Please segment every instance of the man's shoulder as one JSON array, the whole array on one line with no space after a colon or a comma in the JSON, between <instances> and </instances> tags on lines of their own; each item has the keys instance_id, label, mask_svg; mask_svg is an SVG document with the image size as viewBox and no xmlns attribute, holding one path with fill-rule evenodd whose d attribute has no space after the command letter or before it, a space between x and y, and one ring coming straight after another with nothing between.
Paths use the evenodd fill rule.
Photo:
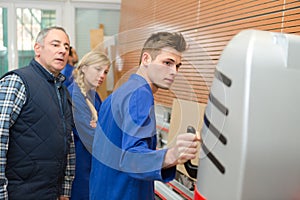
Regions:
<instances>
[{"instance_id":1,"label":"man's shoulder","mask_svg":"<svg viewBox=\"0 0 300 200\"><path fill-rule=\"evenodd\" d=\"M20 85L19 87L24 84L23 81L19 75L15 73L10 72L5 74L0 78L0 84L1 86L12 87L18 87L18 85Z\"/></svg>"}]
</instances>

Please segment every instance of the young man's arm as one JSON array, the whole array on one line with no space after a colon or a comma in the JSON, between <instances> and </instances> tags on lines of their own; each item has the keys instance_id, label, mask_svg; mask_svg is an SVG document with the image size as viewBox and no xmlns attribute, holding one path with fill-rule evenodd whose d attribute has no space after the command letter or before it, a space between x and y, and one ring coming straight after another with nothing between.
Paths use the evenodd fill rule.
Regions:
<instances>
[{"instance_id":1,"label":"young man's arm","mask_svg":"<svg viewBox=\"0 0 300 200\"><path fill-rule=\"evenodd\" d=\"M123 125L122 128L123 131L122 144L123 153L122 153L120 166L133 177L138 179L167 181L173 177L173 173L175 169L170 169L176 165L176 164L183 163L188 160L193 159L196 157L197 148L200 140L195 134L189 133L181 134L177 136L177 141L174 147L169 149L157 150L155 146L151 146L156 134L156 129L155 114L153 109L154 105L154 100L151 91L146 88L148 87L141 87L136 89L127 100L123 107L122 113L127 113L127 116L123 118L123 121L118 123Z\"/></svg>"}]
</instances>

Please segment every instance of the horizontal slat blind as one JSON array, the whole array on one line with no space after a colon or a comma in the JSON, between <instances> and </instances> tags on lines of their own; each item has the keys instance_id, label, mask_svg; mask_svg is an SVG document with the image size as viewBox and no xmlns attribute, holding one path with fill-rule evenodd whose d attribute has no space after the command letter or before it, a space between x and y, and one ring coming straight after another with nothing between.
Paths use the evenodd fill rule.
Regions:
<instances>
[{"instance_id":1,"label":"horizontal slat blind","mask_svg":"<svg viewBox=\"0 0 300 200\"><path fill-rule=\"evenodd\" d=\"M300 1L292 0L215 0L122 0L120 31L117 48L123 62L122 70L118 74L121 83L125 81L138 65L140 53L142 47L145 40L151 33L161 31L181 31L189 42L189 50L183 54L183 64L180 68L178 75L170 91L164 90L159 90L155 95L156 103L171 107L174 98L178 98L203 103L207 103L209 91L214 75L215 67L224 48L232 37L243 29L255 29L278 32L300 34Z\"/></svg>"}]
</instances>

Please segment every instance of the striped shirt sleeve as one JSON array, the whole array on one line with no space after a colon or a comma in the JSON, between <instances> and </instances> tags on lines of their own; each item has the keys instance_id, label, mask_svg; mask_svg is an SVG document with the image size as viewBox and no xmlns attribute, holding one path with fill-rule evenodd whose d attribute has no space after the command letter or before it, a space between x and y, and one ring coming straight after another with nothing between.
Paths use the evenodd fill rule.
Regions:
<instances>
[{"instance_id":1,"label":"striped shirt sleeve","mask_svg":"<svg viewBox=\"0 0 300 200\"><path fill-rule=\"evenodd\" d=\"M75 147L73 133L72 131L71 136L71 141L69 151L67 158L67 163L66 167L65 172L64 182L62 186L62 196L70 197L71 195L72 184L75 177Z\"/></svg>"},{"instance_id":2,"label":"striped shirt sleeve","mask_svg":"<svg viewBox=\"0 0 300 200\"><path fill-rule=\"evenodd\" d=\"M6 154L8 149L9 129L15 122L26 100L26 95L25 86L21 79L18 75L13 74L6 76L0 80L0 199L8 199L7 189L7 185L8 181L5 175L6 159Z\"/></svg>"}]
</instances>

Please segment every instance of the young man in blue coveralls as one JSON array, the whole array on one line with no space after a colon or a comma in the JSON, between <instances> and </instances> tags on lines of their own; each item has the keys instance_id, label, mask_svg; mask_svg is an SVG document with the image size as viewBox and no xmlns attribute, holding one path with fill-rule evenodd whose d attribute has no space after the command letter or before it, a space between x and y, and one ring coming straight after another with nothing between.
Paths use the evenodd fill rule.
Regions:
<instances>
[{"instance_id":1,"label":"young man in blue coveralls","mask_svg":"<svg viewBox=\"0 0 300 200\"><path fill-rule=\"evenodd\" d=\"M175 176L177 164L185 162L196 157L197 148L200 140L199 136L189 133L179 134L176 139L176 143L172 148L159 150L156 149L156 124L154 108L154 99L153 95L159 88L164 89L169 89L174 80L181 62L182 52L186 51L186 42L183 36L179 33L159 32L150 36L145 43L141 53L140 61L140 65L136 73L131 76L128 81L111 94L103 103L100 109L99 116L99 124L94 138L92 168L90 179L90 199L94 200L98 199L105 200L139 200L154 199L154 181L157 180L165 182L171 181Z\"/></svg>"}]
</instances>

